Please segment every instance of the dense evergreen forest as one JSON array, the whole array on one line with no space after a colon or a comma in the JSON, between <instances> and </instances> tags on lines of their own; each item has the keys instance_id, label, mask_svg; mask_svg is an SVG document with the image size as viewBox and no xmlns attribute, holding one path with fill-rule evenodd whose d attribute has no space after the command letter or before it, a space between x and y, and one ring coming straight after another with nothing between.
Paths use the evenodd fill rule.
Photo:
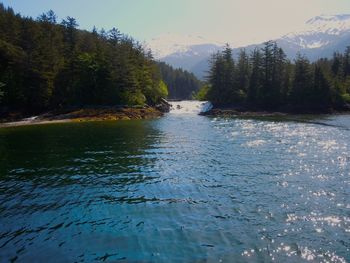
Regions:
<instances>
[{"instance_id":1,"label":"dense evergreen forest","mask_svg":"<svg viewBox=\"0 0 350 263\"><path fill-rule=\"evenodd\" d=\"M76 29L78 25L74 18L68 17L58 24L53 10L41 15L35 21L31 18L24 18L14 13L12 9L0 5L0 70L1 106L2 110L16 110L38 112L48 109L69 106L125 104L133 105L146 103L155 104L159 98L167 95L166 85L162 82L159 70L150 53L145 51L142 46L129 37L122 34L115 28L107 32L103 30L99 32L95 29L91 32Z\"/></svg>"},{"instance_id":2,"label":"dense evergreen forest","mask_svg":"<svg viewBox=\"0 0 350 263\"><path fill-rule=\"evenodd\" d=\"M181 69L175 69L162 62L155 62L150 51L145 49L141 44L114 28L108 31L94 29L90 32L85 30L79 30L77 22L74 18L68 17L59 23L54 12L50 11L41 15L36 19L21 16L9 8L5 8L0 2L0 114L12 111L26 112L28 114L42 112L48 110L69 107L80 107L88 105L155 105L162 96L177 99L191 99L195 93L197 98L209 100L218 106L243 106L252 109L318 110L343 109L350 104L350 47L343 53L334 53L333 59L321 59L313 63L301 54L292 62L287 59L284 51L271 41L267 42L264 47L248 54L242 49L236 62L232 56L232 50L227 46L223 51L213 55L206 85L201 89L202 84L193 74Z\"/></svg>"},{"instance_id":3,"label":"dense evergreen forest","mask_svg":"<svg viewBox=\"0 0 350 263\"><path fill-rule=\"evenodd\" d=\"M197 92L198 92L202 85L201 81L196 78L194 74L182 69L175 69L163 62L159 62L160 72L161 70L161 76L164 81L167 85L169 93L169 99L192 99Z\"/></svg>"},{"instance_id":4,"label":"dense evergreen forest","mask_svg":"<svg viewBox=\"0 0 350 263\"><path fill-rule=\"evenodd\" d=\"M92 32L77 29L78 25L74 18L68 17L59 23L54 12L50 11L41 15L36 19L21 16L17 14L10 8L5 8L0 2L0 112L18 111L30 114L47 110L74 106L79 107L87 105L142 105L146 103L153 105L162 97L166 97L168 93L166 84L162 81L162 77L169 82L170 90L174 97L187 98L192 91L199 88L190 88L190 85L199 85L189 73L176 70L161 64L160 66L155 62L150 51L144 49L140 44L129 37L121 33L115 28L108 31L93 29ZM191 90L188 93L178 85L184 85Z\"/></svg>"},{"instance_id":5,"label":"dense evergreen forest","mask_svg":"<svg viewBox=\"0 0 350 263\"><path fill-rule=\"evenodd\" d=\"M284 51L271 41L265 43L263 49L257 49L249 55L242 49L236 62L232 56L232 51L228 46L222 51L212 56L211 67L208 77L208 85L199 92L198 96L211 101L217 106L234 106L260 110L276 110L325 111L333 109L341 110L345 108L349 109L350 97L350 47L346 48L345 54L335 53L332 59L320 59L312 64L305 56L298 55L293 63L287 59Z\"/></svg>"}]
</instances>

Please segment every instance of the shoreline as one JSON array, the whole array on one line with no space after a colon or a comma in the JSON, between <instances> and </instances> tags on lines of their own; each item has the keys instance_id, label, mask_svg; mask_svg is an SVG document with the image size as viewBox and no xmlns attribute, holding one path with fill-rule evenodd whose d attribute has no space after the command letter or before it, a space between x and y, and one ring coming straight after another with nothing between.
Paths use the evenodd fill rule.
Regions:
<instances>
[{"instance_id":1,"label":"shoreline","mask_svg":"<svg viewBox=\"0 0 350 263\"><path fill-rule=\"evenodd\" d=\"M213 116L230 117L228 116L237 117L263 117L286 116L307 115L346 115L350 114L350 110L337 111L335 110L322 111L312 110L278 110L274 111L253 109L244 108L224 107L213 107L212 109L206 112L199 113L203 116Z\"/></svg>"},{"instance_id":2,"label":"shoreline","mask_svg":"<svg viewBox=\"0 0 350 263\"><path fill-rule=\"evenodd\" d=\"M7 120L3 119L0 123L0 128L34 125L78 122L107 121L132 120L137 120L158 118L163 116L165 114L163 112L155 108L147 106L142 107L99 107L83 108L71 109L56 111L49 112L36 116L14 120Z\"/></svg>"}]
</instances>

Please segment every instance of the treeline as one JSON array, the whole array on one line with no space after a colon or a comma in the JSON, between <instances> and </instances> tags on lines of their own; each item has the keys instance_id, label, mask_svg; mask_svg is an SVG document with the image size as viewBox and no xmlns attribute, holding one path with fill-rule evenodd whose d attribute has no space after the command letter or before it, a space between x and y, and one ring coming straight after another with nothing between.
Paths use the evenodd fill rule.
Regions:
<instances>
[{"instance_id":1,"label":"treeline","mask_svg":"<svg viewBox=\"0 0 350 263\"><path fill-rule=\"evenodd\" d=\"M144 49L140 44L129 37L121 33L115 28L108 31L94 29L90 32L77 29L78 24L74 18L68 17L59 23L54 12L50 11L34 19L15 14L11 8L5 8L0 2L0 108L1 112L13 110L32 112L39 112L44 110L70 106L127 104L136 105L147 103L154 104L162 97L167 95L167 88L161 78L159 67L152 57L151 52Z\"/></svg>"},{"instance_id":2,"label":"treeline","mask_svg":"<svg viewBox=\"0 0 350 263\"><path fill-rule=\"evenodd\" d=\"M167 64L163 62L159 62L158 64L160 68L162 78L168 87L169 95L168 97L171 99L192 99L197 92L198 92L202 85L201 81L196 78L194 74L182 69L175 69Z\"/></svg>"},{"instance_id":3,"label":"treeline","mask_svg":"<svg viewBox=\"0 0 350 263\"><path fill-rule=\"evenodd\" d=\"M200 93L201 97L209 100L218 106L243 106L251 109L282 110L298 110L302 111L313 110L324 111L332 109L344 109L350 101L350 47L346 49L345 54L335 53L332 59L321 59L313 63L303 56L299 54L293 63L288 60L284 52L275 42L270 41L265 43L264 48L254 50L251 54L247 54L245 50L241 50L237 62L233 58L231 49L227 46L223 51L216 54L212 57L210 70L208 76L208 85Z\"/></svg>"}]
</instances>

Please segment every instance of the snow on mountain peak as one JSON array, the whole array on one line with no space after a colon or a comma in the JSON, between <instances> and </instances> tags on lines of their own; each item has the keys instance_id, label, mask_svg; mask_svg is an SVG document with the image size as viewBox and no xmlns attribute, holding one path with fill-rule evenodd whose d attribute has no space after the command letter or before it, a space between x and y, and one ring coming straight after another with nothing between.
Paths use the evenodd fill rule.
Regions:
<instances>
[{"instance_id":1,"label":"snow on mountain peak","mask_svg":"<svg viewBox=\"0 0 350 263\"><path fill-rule=\"evenodd\" d=\"M350 20L350 14L343 14L341 15L325 15L317 16L313 18L312 18L305 23L307 24L313 24L323 22L334 22L345 21Z\"/></svg>"},{"instance_id":2,"label":"snow on mountain peak","mask_svg":"<svg viewBox=\"0 0 350 263\"><path fill-rule=\"evenodd\" d=\"M283 48L290 59L293 59L298 52L307 55L312 61L321 57L330 57L334 51L338 51L342 52L349 43L350 35L350 14L342 14L338 15L319 15L305 22L303 26L290 33L274 40ZM225 44L208 40L203 37L194 35L177 35L169 33L153 39L148 42L147 46L152 49L155 58L163 61L177 68L183 68L196 74L199 78L203 78L204 74L208 69L208 60L210 55L222 49ZM262 47L263 43L250 43L252 44L244 47L249 52L256 48ZM234 48L234 52L238 53L240 48ZM235 47L235 45L230 46Z\"/></svg>"},{"instance_id":3,"label":"snow on mountain peak","mask_svg":"<svg viewBox=\"0 0 350 263\"><path fill-rule=\"evenodd\" d=\"M224 45L221 43L217 43L214 41L208 40L201 36L191 35L183 35L167 33L161 36L154 38L147 42L147 46L152 50L155 57L158 58L162 58L175 53L184 53L190 51L192 46L208 44Z\"/></svg>"},{"instance_id":4,"label":"snow on mountain peak","mask_svg":"<svg viewBox=\"0 0 350 263\"><path fill-rule=\"evenodd\" d=\"M304 27L296 32L290 33L284 36L283 39L291 43L293 43L303 48L311 48L309 49L318 48L328 45L335 36L340 36L346 33L350 32L350 14L343 14L341 15L322 15L312 18L305 23Z\"/></svg>"},{"instance_id":5,"label":"snow on mountain peak","mask_svg":"<svg viewBox=\"0 0 350 263\"><path fill-rule=\"evenodd\" d=\"M349 15L343 14L345 15L323 15L315 17L311 19L306 22L307 29L310 31L315 31L319 33L325 33L331 35L339 35L346 31L350 30L350 15Z\"/></svg>"}]
</instances>

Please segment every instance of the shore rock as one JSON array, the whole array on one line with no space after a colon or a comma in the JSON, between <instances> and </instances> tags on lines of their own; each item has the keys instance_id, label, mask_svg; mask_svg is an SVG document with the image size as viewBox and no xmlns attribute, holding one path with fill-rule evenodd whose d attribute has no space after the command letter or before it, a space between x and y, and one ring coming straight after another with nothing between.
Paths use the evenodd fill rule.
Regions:
<instances>
[{"instance_id":1,"label":"shore rock","mask_svg":"<svg viewBox=\"0 0 350 263\"><path fill-rule=\"evenodd\" d=\"M163 112L160 111L153 107L146 106L144 107L132 107L116 106L114 107L92 107L76 109L64 110L50 112L37 116L34 118L28 118L15 121L8 121L4 120L0 125L0 127L6 127L39 124L53 123L72 122L100 121L132 120L141 119L148 119L157 118L163 116Z\"/></svg>"},{"instance_id":2,"label":"shore rock","mask_svg":"<svg viewBox=\"0 0 350 263\"><path fill-rule=\"evenodd\" d=\"M168 101L162 98L161 98L159 103L155 106L157 110L161 111L161 112L165 113L169 112L172 106Z\"/></svg>"}]
</instances>

